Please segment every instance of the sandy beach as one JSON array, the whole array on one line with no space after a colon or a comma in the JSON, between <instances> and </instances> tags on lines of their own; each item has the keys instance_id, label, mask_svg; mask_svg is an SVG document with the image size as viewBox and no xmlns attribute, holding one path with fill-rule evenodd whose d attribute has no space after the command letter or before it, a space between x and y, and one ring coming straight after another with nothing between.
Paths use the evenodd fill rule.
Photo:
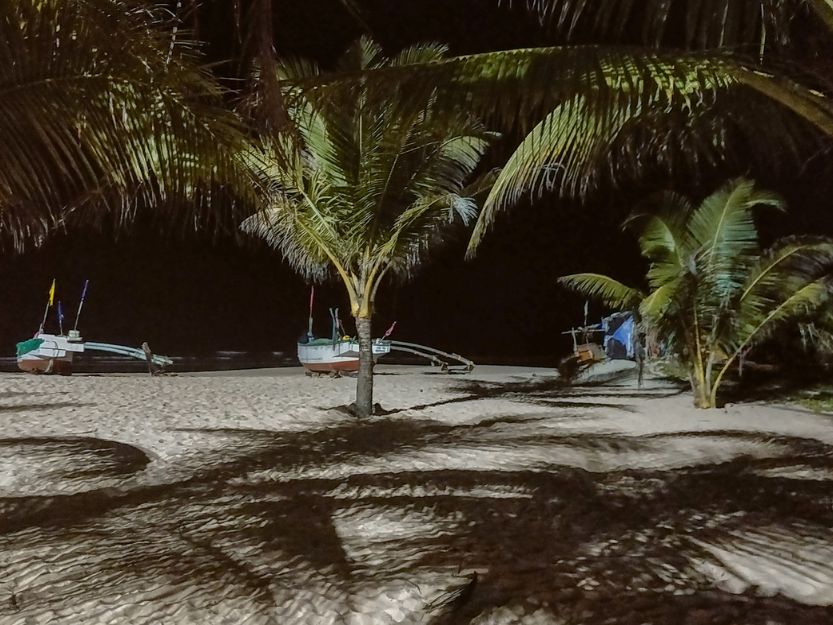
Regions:
<instances>
[{"instance_id":1,"label":"sandy beach","mask_svg":"<svg viewBox=\"0 0 833 625\"><path fill-rule=\"evenodd\" d=\"M385 624L389 623L566 624L823 624L833 619L833 418L788 406L745 404L712 411L695 410L687 393L668 383L652 380L640 391L628 371L608 381L561 388L550 369L479 367L470 375L443 375L429 368L380 366L375 395L387 414L359 421L340 407L352 400L354 379L309 379L297 368L207 374L46 377L0 374L0 572L0 624Z\"/></svg>"}]
</instances>

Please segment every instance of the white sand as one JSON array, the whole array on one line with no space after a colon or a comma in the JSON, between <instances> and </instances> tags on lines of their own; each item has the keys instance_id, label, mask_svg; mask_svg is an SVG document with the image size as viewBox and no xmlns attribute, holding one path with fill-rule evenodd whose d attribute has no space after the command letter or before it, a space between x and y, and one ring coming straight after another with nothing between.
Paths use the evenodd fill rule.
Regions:
<instances>
[{"instance_id":1,"label":"white sand","mask_svg":"<svg viewBox=\"0 0 833 625\"><path fill-rule=\"evenodd\" d=\"M779 624L779 609L803 623L827 622L833 598L833 418L790 407L752 404L711 411L694 410L689 396L657 382L638 392L631 377L576 389L556 389L551 370L481 366L471 375L445 375L420 367L379 367L375 397L390 414L361 422L334 408L352 401L354 379L308 379L298 369L164 376L75 376L71 378L0 375L0 513L0 623L201 623L439 623L440 615L460 623L600 623L620 609L620 622L684 623L679 614L727 615L738 611ZM451 592L463 589L476 571L478 582L455 603Z\"/></svg>"}]
</instances>

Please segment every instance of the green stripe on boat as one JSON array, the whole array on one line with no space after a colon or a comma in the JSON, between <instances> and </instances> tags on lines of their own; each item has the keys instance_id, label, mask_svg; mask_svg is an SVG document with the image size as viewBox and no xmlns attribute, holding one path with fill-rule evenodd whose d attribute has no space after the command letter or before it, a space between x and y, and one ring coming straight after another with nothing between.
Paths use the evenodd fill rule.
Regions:
<instances>
[{"instance_id":1,"label":"green stripe on boat","mask_svg":"<svg viewBox=\"0 0 833 625\"><path fill-rule=\"evenodd\" d=\"M33 338L16 344L16 350L17 357L19 357L33 351L37 350L45 341L42 339Z\"/></svg>"}]
</instances>

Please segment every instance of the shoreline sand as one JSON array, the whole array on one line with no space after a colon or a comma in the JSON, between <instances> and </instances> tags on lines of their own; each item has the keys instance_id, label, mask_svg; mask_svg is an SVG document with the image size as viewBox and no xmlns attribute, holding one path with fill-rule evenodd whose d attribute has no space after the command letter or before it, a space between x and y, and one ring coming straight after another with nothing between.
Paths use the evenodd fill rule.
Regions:
<instances>
[{"instance_id":1,"label":"shoreline sand","mask_svg":"<svg viewBox=\"0 0 833 625\"><path fill-rule=\"evenodd\" d=\"M0 374L0 528L0 624L65 623L311 623L823 623L833 622L833 418L786 406L743 404L707 412L694 409L687 393L655 380L639 391L628 371L607 383L560 388L551 369L479 366L471 375L444 375L425 367L379 366L375 395L388 414L359 421L338 408L352 400L355 379L306 378L299 368L192 373L152 378L140 375L81 375L68 378Z\"/></svg>"}]
</instances>

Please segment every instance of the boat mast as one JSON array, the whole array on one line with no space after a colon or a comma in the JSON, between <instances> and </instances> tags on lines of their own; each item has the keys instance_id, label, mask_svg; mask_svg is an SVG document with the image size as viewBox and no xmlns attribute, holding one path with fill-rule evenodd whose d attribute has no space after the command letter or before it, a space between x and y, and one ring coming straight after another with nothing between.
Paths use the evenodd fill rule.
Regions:
<instances>
[{"instance_id":1,"label":"boat mast","mask_svg":"<svg viewBox=\"0 0 833 625\"><path fill-rule=\"evenodd\" d=\"M49 309L53 304L56 285L56 281L54 277L48 294L48 299L38 333L43 333L48 314Z\"/></svg>"},{"instance_id":2,"label":"boat mast","mask_svg":"<svg viewBox=\"0 0 833 625\"><path fill-rule=\"evenodd\" d=\"M77 311L75 322L73 330L77 330L78 323L83 305L86 297L89 283L89 279L86 279L84 285L82 292L81 297Z\"/></svg>"},{"instance_id":3,"label":"boat mast","mask_svg":"<svg viewBox=\"0 0 833 625\"><path fill-rule=\"evenodd\" d=\"M311 288L309 304L308 330L308 337L313 338L313 314L314 292L314 284Z\"/></svg>"}]
</instances>

